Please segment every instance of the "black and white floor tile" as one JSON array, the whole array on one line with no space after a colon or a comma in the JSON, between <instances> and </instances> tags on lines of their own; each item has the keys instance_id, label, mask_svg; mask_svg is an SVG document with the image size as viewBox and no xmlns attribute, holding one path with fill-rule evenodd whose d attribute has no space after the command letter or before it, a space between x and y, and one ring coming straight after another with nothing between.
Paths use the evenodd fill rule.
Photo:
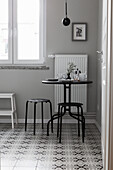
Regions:
<instances>
[{"instance_id":1,"label":"black and white floor tile","mask_svg":"<svg viewBox=\"0 0 113 170\"><path fill-rule=\"evenodd\" d=\"M37 124L36 131L36 136L33 135L33 125L29 123L28 128L26 133L24 130L24 124L18 124L15 129L11 129L11 125L7 124L0 124L0 146L1 156L0 154L1 160L1 170L102 170L103 168L102 164L101 145L101 139L100 134L98 130L94 124L86 124L86 132L85 141L83 144L81 137L78 137L77 130L77 124L63 124L62 137L62 142L60 145L56 136L56 124L54 124L54 133L50 132L50 136L46 136L46 123L44 126L44 130L41 129L41 124Z\"/></svg>"}]
</instances>

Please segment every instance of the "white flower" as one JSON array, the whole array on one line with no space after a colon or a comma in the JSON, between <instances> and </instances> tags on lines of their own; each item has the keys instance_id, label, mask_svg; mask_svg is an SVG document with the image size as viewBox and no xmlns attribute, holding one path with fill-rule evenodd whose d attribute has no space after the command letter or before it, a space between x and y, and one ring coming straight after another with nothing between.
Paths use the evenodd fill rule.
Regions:
<instances>
[{"instance_id":1,"label":"white flower","mask_svg":"<svg viewBox=\"0 0 113 170\"><path fill-rule=\"evenodd\" d=\"M75 70L76 65L72 62L69 62L68 64L67 73L71 73L74 69Z\"/></svg>"}]
</instances>

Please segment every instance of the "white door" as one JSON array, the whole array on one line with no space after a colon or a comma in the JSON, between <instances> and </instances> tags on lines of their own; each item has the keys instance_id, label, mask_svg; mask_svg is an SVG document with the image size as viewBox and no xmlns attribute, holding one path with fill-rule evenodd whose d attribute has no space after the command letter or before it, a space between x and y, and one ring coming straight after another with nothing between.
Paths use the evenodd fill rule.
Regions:
<instances>
[{"instance_id":1,"label":"white door","mask_svg":"<svg viewBox=\"0 0 113 170\"><path fill-rule=\"evenodd\" d=\"M97 86L98 93L97 96L97 114L101 112L101 137L102 147L103 163L104 163L105 145L106 145L105 142L106 133L105 129L106 113L106 68L107 44L107 0L100 0L99 3L99 9L102 11L99 11L99 27L98 44L98 50L100 51L97 51L98 55L98 60L97 64L98 70L97 81L98 79Z\"/></svg>"},{"instance_id":2,"label":"white door","mask_svg":"<svg viewBox=\"0 0 113 170\"><path fill-rule=\"evenodd\" d=\"M108 30L109 32L108 27L108 0L103 0L102 3L102 46L101 63L101 69L102 77L101 81L102 85L102 95L101 114L102 112L101 119L101 129L102 127L101 133L102 131L101 136L102 145L103 163L105 168L106 164L105 166L106 163L105 159L106 153L106 136L107 138L106 134L107 120L107 96L106 98L107 94L107 87L108 89L107 84L107 69L108 65L106 64L108 64L107 59L108 61Z\"/></svg>"},{"instance_id":3,"label":"white door","mask_svg":"<svg viewBox=\"0 0 113 170\"><path fill-rule=\"evenodd\" d=\"M109 133L110 131L110 115L112 112L110 113L110 93L109 89L110 91L110 60L111 55L110 53L111 43L110 39L112 35L111 28L111 19L112 13L111 6L112 0L100 0L102 8L102 23L101 30L100 34L101 34L100 48L98 52L98 55L100 59L101 67L101 88L102 86L101 93L102 91L101 100L101 132L102 150L103 160L104 170L112 170L110 163L112 163L112 157L111 160L109 159L111 154L111 150L109 149L110 139ZM112 7L113 9L113 6Z\"/></svg>"}]
</instances>

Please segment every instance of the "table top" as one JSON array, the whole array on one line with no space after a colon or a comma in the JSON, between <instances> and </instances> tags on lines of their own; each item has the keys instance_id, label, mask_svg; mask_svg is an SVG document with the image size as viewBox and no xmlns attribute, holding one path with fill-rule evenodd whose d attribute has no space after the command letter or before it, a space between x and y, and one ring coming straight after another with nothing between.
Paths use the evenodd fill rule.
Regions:
<instances>
[{"instance_id":1,"label":"table top","mask_svg":"<svg viewBox=\"0 0 113 170\"><path fill-rule=\"evenodd\" d=\"M54 81L47 80L43 80L42 83L45 84L89 84L93 83L93 81L87 80L82 81L70 80L54 80L56 81L52 80Z\"/></svg>"}]
</instances>

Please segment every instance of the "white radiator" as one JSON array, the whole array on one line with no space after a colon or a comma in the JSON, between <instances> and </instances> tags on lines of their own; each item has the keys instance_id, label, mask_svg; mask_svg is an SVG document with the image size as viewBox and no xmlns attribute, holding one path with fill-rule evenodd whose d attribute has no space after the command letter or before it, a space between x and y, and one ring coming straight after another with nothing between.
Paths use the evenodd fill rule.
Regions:
<instances>
[{"instance_id":1,"label":"white radiator","mask_svg":"<svg viewBox=\"0 0 113 170\"><path fill-rule=\"evenodd\" d=\"M80 69L82 73L87 73L88 69L88 55L86 54L56 54L55 57L55 72L54 74L55 78L56 78L58 74L62 73L66 73L68 64L70 62L76 63L74 64L77 66L75 67ZM71 85L71 101L79 102L83 103L83 108L84 112L87 112L87 85ZM54 111L57 112L58 110L57 104L64 101L64 94L63 85L55 85L54 88Z\"/></svg>"}]
</instances>

